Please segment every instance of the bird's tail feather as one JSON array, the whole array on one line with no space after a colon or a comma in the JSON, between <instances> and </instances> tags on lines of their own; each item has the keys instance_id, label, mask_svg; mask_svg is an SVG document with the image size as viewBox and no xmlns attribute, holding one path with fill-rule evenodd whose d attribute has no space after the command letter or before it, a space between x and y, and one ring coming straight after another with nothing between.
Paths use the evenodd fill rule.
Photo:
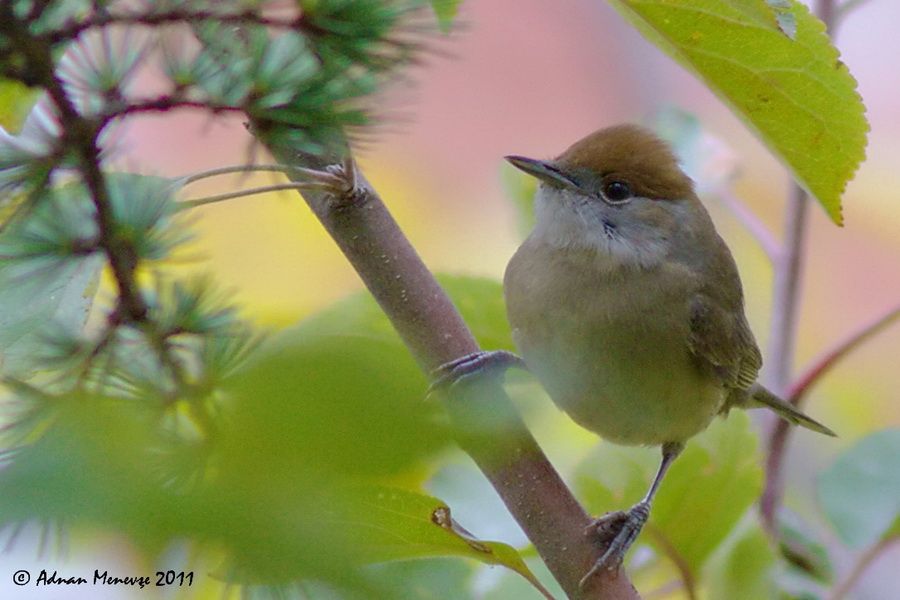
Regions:
<instances>
[{"instance_id":1,"label":"bird's tail feather","mask_svg":"<svg viewBox=\"0 0 900 600\"><path fill-rule=\"evenodd\" d=\"M793 424L798 425L819 433L834 437L838 437L834 431L803 413L790 403L777 396L759 384L754 384L749 393L752 403L771 409L780 417Z\"/></svg>"}]
</instances>

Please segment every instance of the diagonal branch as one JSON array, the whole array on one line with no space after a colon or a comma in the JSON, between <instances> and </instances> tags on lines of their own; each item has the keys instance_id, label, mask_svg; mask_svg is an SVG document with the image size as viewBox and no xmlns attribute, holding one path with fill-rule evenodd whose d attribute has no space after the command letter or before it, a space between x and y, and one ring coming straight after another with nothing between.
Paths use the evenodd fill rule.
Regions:
<instances>
[{"instance_id":1,"label":"diagonal branch","mask_svg":"<svg viewBox=\"0 0 900 600\"><path fill-rule=\"evenodd\" d=\"M780 255L781 249L780 245L766 225L730 190L726 190L719 194L720 201L731 211L733 215L756 241L772 263L776 262Z\"/></svg>"},{"instance_id":2,"label":"diagonal branch","mask_svg":"<svg viewBox=\"0 0 900 600\"><path fill-rule=\"evenodd\" d=\"M454 394L445 404L456 429L458 442L482 470L569 597L580 599L634 599L639 597L623 571L601 574L583 591L578 583L600 554L601 549L591 543L583 533L590 519L532 437L499 382L485 382L463 397ZM355 184L337 197L322 191L305 192L305 200L348 259L393 324L423 370L427 372L458 357L478 351L479 347L460 315L408 241L381 200L361 174L353 168ZM317 157L272 148L278 162L308 168L324 170L326 163ZM342 163L345 175L349 161L328 161Z\"/></svg>"},{"instance_id":3,"label":"diagonal branch","mask_svg":"<svg viewBox=\"0 0 900 600\"><path fill-rule=\"evenodd\" d=\"M845 338L814 361L790 386L787 393L787 399L796 405L801 403L809 389L838 362L868 339L888 326L900 316L900 303L860 328L852 332Z\"/></svg>"}]
</instances>

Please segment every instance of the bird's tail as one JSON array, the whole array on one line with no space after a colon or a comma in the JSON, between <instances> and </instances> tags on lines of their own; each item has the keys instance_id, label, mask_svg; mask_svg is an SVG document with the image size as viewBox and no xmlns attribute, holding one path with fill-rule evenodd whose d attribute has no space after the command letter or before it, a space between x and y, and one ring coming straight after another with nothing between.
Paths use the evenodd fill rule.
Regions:
<instances>
[{"instance_id":1,"label":"bird's tail","mask_svg":"<svg viewBox=\"0 0 900 600\"><path fill-rule=\"evenodd\" d=\"M751 403L771 409L780 417L793 424L833 437L838 437L834 431L803 413L790 403L777 396L761 385L756 383L748 391Z\"/></svg>"}]
</instances>

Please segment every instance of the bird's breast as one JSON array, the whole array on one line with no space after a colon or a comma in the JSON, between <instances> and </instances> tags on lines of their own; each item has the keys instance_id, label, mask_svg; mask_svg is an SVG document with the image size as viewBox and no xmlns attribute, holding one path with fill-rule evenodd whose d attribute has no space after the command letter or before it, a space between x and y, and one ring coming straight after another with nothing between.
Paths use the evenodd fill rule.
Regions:
<instances>
[{"instance_id":1,"label":"bird's breast","mask_svg":"<svg viewBox=\"0 0 900 600\"><path fill-rule=\"evenodd\" d=\"M653 269L617 268L595 252L555 248L530 239L519 249L507 268L504 285L508 314L516 343L531 371L535 374L554 401L581 425L614 442L629 444L656 444L687 439L706 427L721 406L725 394L719 382L697 366L687 345L690 332L690 301L697 287L691 271L677 265L665 265Z\"/></svg>"}]
</instances>

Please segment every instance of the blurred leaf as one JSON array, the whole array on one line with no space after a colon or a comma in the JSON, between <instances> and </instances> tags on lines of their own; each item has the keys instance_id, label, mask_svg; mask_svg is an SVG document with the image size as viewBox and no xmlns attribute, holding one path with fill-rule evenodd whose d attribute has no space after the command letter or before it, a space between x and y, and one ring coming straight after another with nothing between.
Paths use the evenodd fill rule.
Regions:
<instances>
[{"instance_id":1,"label":"blurred leaf","mask_svg":"<svg viewBox=\"0 0 900 600\"><path fill-rule=\"evenodd\" d=\"M531 587L523 579L508 571L486 574L493 577L480 577L479 600L518 600L537 599L541 598L541 594ZM532 570L544 581L547 581L552 593L552 597L565 598L565 594L543 562L538 556L526 559ZM485 585L485 580L492 581L493 585Z\"/></svg>"},{"instance_id":2,"label":"blurred leaf","mask_svg":"<svg viewBox=\"0 0 900 600\"><path fill-rule=\"evenodd\" d=\"M900 429L887 429L867 436L842 453L830 467L818 478L818 498L826 516L842 540L850 546L858 548L875 543L893 527L897 527L900 516L900 472L895 461L900 454Z\"/></svg>"},{"instance_id":3,"label":"blurred leaf","mask_svg":"<svg viewBox=\"0 0 900 600\"><path fill-rule=\"evenodd\" d=\"M370 338L356 335L333 335L312 337L292 333L272 343L253 364L226 382L225 387L231 399L222 451L232 473L250 478L282 479L282 486L303 485L307 476L357 475L370 477L398 473L448 443L448 434L438 420L442 414L440 404L424 401L426 379L399 340ZM259 465L271 463L266 473L259 472Z\"/></svg>"},{"instance_id":4,"label":"blurred leaf","mask_svg":"<svg viewBox=\"0 0 900 600\"><path fill-rule=\"evenodd\" d=\"M431 4L438 20L439 25L442 31L446 33L450 30L453 22L457 15L462 0L431 0Z\"/></svg>"},{"instance_id":5,"label":"blurred leaf","mask_svg":"<svg viewBox=\"0 0 900 600\"><path fill-rule=\"evenodd\" d=\"M661 553L667 554L666 545L670 545L692 572L697 573L710 554L730 533L744 512L756 499L761 489L762 479L756 440L746 412L733 410L726 420L716 419L705 432L691 439L665 478L654 501L649 524L655 535L645 535L642 539L657 546ZM595 513L626 509L641 498L649 487L660 460L659 449L623 447L601 442L577 471L576 486L589 509ZM665 544L658 544L653 539L658 536L665 538Z\"/></svg>"},{"instance_id":6,"label":"blurred leaf","mask_svg":"<svg viewBox=\"0 0 900 600\"><path fill-rule=\"evenodd\" d=\"M0 79L0 127L11 133L17 133L31 108L37 99L39 92L31 89L16 81Z\"/></svg>"},{"instance_id":7,"label":"blurred leaf","mask_svg":"<svg viewBox=\"0 0 900 600\"><path fill-rule=\"evenodd\" d=\"M502 286L499 282L486 278L450 275L437 275L438 280L460 312L481 346L487 349L515 349L506 317ZM303 321L296 328L297 336L311 336L329 334L363 336L378 339L399 339L389 320L368 292L360 292L344 299Z\"/></svg>"},{"instance_id":8,"label":"blurred leaf","mask_svg":"<svg viewBox=\"0 0 900 600\"><path fill-rule=\"evenodd\" d=\"M104 263L101 257L96 256L68 263L62 268L25 277L17 274L9 263L0 266L0 375L29 378L35 365L35 358L41 354L49 327L56 327L71 331L80 331L87 320L97 288L101 269Z\"/></svg>"},{"instance_id":9,"label":"blurred leaf","mask_svg":"<svg viewBox=\"0 0 900 600\"><path fill-rule=\"evenodd\" d=\"M856 84L827 35L823 24L799 1L790 0L790 11L779 9L773 13L772 7L760 1L736 3L719 0L686 0L679 2L656 0L610 0L611 4L646 37L685 67L699 76L709 88L723 99L734 111L792 171L797 180L816 197L835 223L841 224L841 195L863 158L868 127ZM796 37L792 40L789 30L796 25Z\"/></svg>"},{"instance_id":10,"label":"blurred leaf","mask_svg":"<svg viewBox=\"0 0 900 600\"><path fill-rule=\"evenodd\" d=\"M475 569L473 563L456 559L437 558L431 559L392 562L374 566L370 569L373 576L387 591L386 597L408 600L444 600L450 598L457 600L475 600L476 596L472 593L471 584Z\"/></svg>"},{"instance_id":11,"label":"blurred leaf","mask_svg":"<svg viewBox=\"0 0 900 600\"><path fill-rule=\"evenodd\" d=\"M505 191L512 201L516 212L519 233L522 238L526 237L532 230L535 222L534 209L534 197L537 187L537 179L505 162L501 165L501 180Z\"/></svg>"},{"instance_id":12,"label":"blurred leaf","mask_svg":"<svg viewBox=\"0 0 900 600\"><path fill-rule=\"evenodd\" d=\"M773 575L777 565L776 556L768 537L760 526L755 514L748 513L737 527L733 529L723 543L710 557L703 571L703 579L707 593L706 597L717 599L742 600L755 600L763 598L774 598Z\"/></svg>"},{"instance_id":13,"label":"blurred leaf","mask_svg":"<svg viewBox=\"0 0 900 600\"><path fill-rule=\"evenodd\" d=\"M828 554L828 550L824 543L818 539L811 526L798 514L786 509L782 509L779 514L780 551L791 566L813 579L825 584L832 583L834 576L833 567Z\"/></svg>"},{"instance_id":14,"label":"blurred leaf","mask_svg":"<svg viewBox=\"0 0 900 600\"><path fill-rule=\"evenodd\" d=\"M660 110L654 120L654 128L658 134L672 145L684 171L695 183L697 193L702 196L707 193L716 193L728 188L738 172L738 162L737 157L728 145L705 129L696 115L674 108Z\"/></svg>"}]
</instances>

